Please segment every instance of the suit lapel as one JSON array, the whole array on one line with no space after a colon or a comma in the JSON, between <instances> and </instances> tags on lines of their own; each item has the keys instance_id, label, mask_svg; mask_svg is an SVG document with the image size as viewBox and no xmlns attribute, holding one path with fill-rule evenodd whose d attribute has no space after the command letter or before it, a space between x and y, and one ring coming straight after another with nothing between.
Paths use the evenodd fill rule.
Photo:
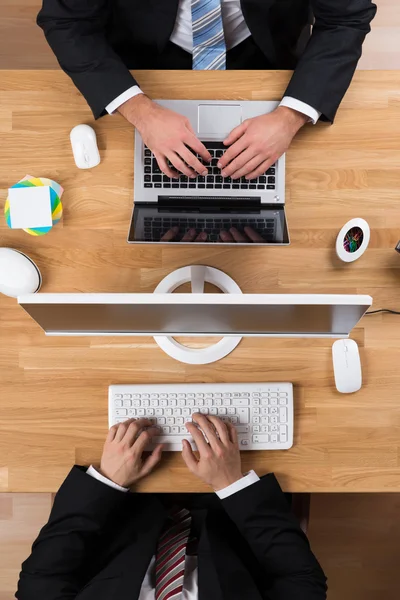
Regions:
<instances>
[{"instance_id":1,"label":"suit lapel","mask_svg":"<svg viewBox=\"0 0 400 600\"><path fill-rule=\"evenodd\" d=\"M255 42L272 65L277 64L277 57L271 33L269 21L269 14L271 7L275 4L276 0L240 0L242 11L247 25Z\"/></svg>"},{"instance_id":2,"label":"suit lapel","mask_svg":"<svg viewBox=\"0 0 400 600\"><path fill-rule=\"evenodd\" d=\"M198 558L199 600L262 600L262 596L259 591L252 575L232 547L230 540L233 536L238 544L240 542L239 533L228 528L233 526L227 518L224 512L220 510L207 512L199 541Z\"/></svg>"}]
</instances>

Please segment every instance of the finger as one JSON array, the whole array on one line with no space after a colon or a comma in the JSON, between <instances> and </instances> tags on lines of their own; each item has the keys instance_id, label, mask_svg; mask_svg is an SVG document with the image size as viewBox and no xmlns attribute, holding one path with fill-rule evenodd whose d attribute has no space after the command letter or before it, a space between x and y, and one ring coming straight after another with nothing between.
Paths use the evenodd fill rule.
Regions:
<instances>
[{"instance_id":1,"label":"finger","mask_svg":"<svg viewBox=\"0 0 400 600\"><path fill-rule=\"evenodd\" d=\"M242 233L237 230L237 229L232 227L230 230L229 230L236 243L237 242L241 243L249 241L248 240L247 237Z\"/></svg>"},{"instance_id":2,"label":"finger","mask_svg":"<svg viewBox=\"0 0 400 600\"><path fill-rule=\"evenodd\" d=\"M217 436L216 431L213 425L208 418L208 417L200 413L195 413L192 417L193 421L198 424L202 432L204 433L208 440L209 445L215 450L219 445L219 440Z\"/></svg>"},{"instance_id":3,"label":"finger","mask_svg":"<svg viewBox=\"0 0 400 600\"><path fill-rule=\"evenodd\" d=\"M137 419L132 419L126 423L128 423L125 434L123 438L123 442L130 446L132 446L141 430L145 427L149 427L153 424L149 420L145 419L135 420Z\"/></svg>"},{"instance_id":4,"label":"finger","mask_svg":"<svg viewBox=\"0 0 400 600\"><path fill-rule=\"evenodd\" d=\"M274 157L269 157L268 159L264 161L254 170L246 176L250 179L254 179L260 176L265 174L268 169L277 161L272 158Z\"/></svg>"},{"instance_id":5,"label":"finger","mask_svg":"<svg viewBox=\"0 0 400 600\"><path fill-rule=\"evenodd\" d=\"M209 152L201 141L197 137L189 122L188 129L192 135L185 139L185 143L198 154L207 162L210 162L212 157Z\"/></svg>"},{"instance_id":6,"label":"finger","mask_svg":"<svg viewBox=\"0 0 400 600\"><path fill-rule=\"evenodd\" d=\"M179 232L179 227L175 226L168 231L162 236L160 241L172 241L176 236Z\"/></svg>"},{"instance_id":7,"label":"finger","mask_svg":"<svg viewBox=\"0 0 400 600\"><path fill-rule=\"evenodd\" d=\"M245 226L244 229L245 234L246 234L251 241L259 243L264 243L265 241L261 235L249 226Z\"/></svg>"},{"instance_id":8,"label":"finger","mask_svg":"<svg viewBox=\"0 0 400 600\"><path fill-rule=\"evenodd\" d=\"M235 427L232 423L227 423L227 429L229 434L230 440L235 446L235 447L239 448L238 441L238 436L237 431Z\"/></svg>"},{"instance_id":9,"label":"finger","mask_svg":"<svg viewBox=\"0 0 400 600\"><path fill-rule=\"evenodd\" d=\"M248 162L238 169L231 175L232 179L236 179L242 177L246 177L247 181L250 179L249 174L253 172L259 168L261 163L262 163L264 158L259 155L254 156L254 152L251 152L252 158Z\"/></svg>"},{"instance_id":10,"label":"finger","mask_svg":"<svg viewBox=\"0 0 400 600\"><path fill-rule=\"evenodd\" d=\"M249 143L245 136L244 136L229 148L219 160L217 164L218 167L225 172L226 167L237 157L249 147Z\"/></svg>"},{"instance_id":11,"label":"finger","mask_svg":"<svg viewBox=\"0 0 400 600\"><path fill-rule=\"evenodd\" d=\"M118 424L115 424L109 429L108 434L106 440L106 442L112 442L115 438L116 433L118 429Z\"/></svg>"},{"instance_id":12,"label":"finger","mask_svg":"<svg viewBox=\"0 0 400 600\"><path fill-rule=\"evenodd\" d=\"M182 148L177 151L184 161L190 166L199 174L204 176L208 174L208 169L199 160L193 153L189 148L182 144Z\"/></svg>"},{"instance_id":13,"label":"finger","mask_svg":"<svg viewBox=\"0 0 400 600\"><path fill-rule=\"evenodd\" d=\"M248 148L242 152L222 171L222 175L225 177L231 176L232 173L232 178L236 179L237 175L236 174L248 164L254 157L254 150Z\"/></svg>"},{"instance_id":14,"label":"finger","mask_svg":"<svg viewBox=\"0 0 400 600\"><path fill-rule=\"evenodd\" d=\"M132 449L136 455L140 456L151 441L153 437L160 435L160 429L154 426L145 430L140 433L132 447Z\"/></svg>"},{"instance_id":15,"label":"finger","mask_svg":"<svg viewBox=\"0 0 400 600\"><path fill-rule=\"evenodd\" d=\"M222 242L226 243L233 242L234 242L234 239L230 233L225 230L221 230L219 235Z\"/></svg>"},{"instance_id":16,"label":"finger","mask_svg":"<svg viewBox=\"0 0 400 600\"><path fill-rule=\"evenodd\" d=\"M158 154L154 154L155 157L157 161L158 165L162 172L172 179L175 179L179 178L179 174L168 166L166 159L162 155Z\"/></svg>"},{"instance_id":17,"label":"finger","mask_svg":"<svg viewBox=\"0 0 400 600\"><path fill-rule=\"evenodd\" d=\"M211 422L216 430L220 439L223 444L227 444L230 440L230 438L228 430L225 424L218 417L209 415L208 418Z\"/></svg>"},{"instance_id":18,"label":"finger","mask_svg":"<svg viewBox=\"0 0 400 600\"><path fill-rule=\"evenodd\" d=\"M186 427L193 439L197 447L198 451L201 455L208 451L209 448L207 443L202 432L191 422L186 423Z\"/></svg>"},{"instance_id":19,"label":"finger","mask_svg":"<svg viewBox=\"0 0 400 600\"><path fill-rule=\"evenodd\" d=\"M141 475L145 476L149 474L159 462L161 459L164 445L159 443L150 455L144 462L143 466L141 470Z\"/></svg>"},{"instance_id":20,"label":"finger","mask_svg":"<svg viewBox=\"0 0 400 600\"><path fill-rule=\"evenodd\" d=\"M189 229L182 238L182 240L180 241L187 242L192 242L195 240L197 233L195 229Z\"/></svg>"},{"instance_id":21,"label":"finger","mask_svg":"<svg viewBox=\"0 0 400 600\"><path fill-rule=\"evenodd\" d=\"M195 240L195 242L206 242L208 238L208 234L206 232L203 232L199 233Z\"/></svg>"},{"instance_id":22,"label":"finger","mask_svg":"<svg viewBox=\"0 0 400 600\"><path fill-rule=\"evenodd\" d=\"M118 424L114 439L115 442L120 442L123 438L130 424L135 419L131 419L119 424Z\"/></svg>"},{"instance_id":23,"label":"finger","mask_svg":"<svg viewBox=\"0 0 400 600\"><path fill-rule=\"evenodd\" d=\"M176 150L183 160L199 174L204 176L208 174L208 170L186 146L182 145L182 149Z\"/></svg>"},{"instance_id":24,"label":"finger","mask_svg":"<svg viewBox=\"0 0 400 600\"><path fill-rule=\"evenodd\" d=\"M198 461L194 453L188 440L184 439L182 442L182 457L186 465L191 472L195 473L198 463Z\"/></svg>"},{"instance_id":25,"label":"finger","mask_svg":"<svg viewBox=\"0 0 400 600\"><path fill-rule=\"evenodd\" d=\"M225 139L223 143L228 146L232 144L236 141L244 134L246 130L248 125L246 121L245 121L232 130L228 137Z\"/></svg>"},{"instance_id":26,"label":"finger","mask_svg":"<svg viewBox=\"0 0 400 600\"><path fill-rule=\"evenodd\" d=\"M197 177L194 171L189 167L184 162L177 153L172 153L168 155L168 157L170 161L175 167L178 171L182 173L191 178Z\"/></svg>"}]
</instances>

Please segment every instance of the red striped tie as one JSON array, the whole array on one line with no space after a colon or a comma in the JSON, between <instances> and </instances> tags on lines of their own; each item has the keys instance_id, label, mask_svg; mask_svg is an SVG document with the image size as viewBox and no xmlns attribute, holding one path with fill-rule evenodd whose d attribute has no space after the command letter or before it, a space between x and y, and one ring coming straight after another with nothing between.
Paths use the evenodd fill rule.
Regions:
<instances>
[{"instance_id":1,"label":"red striped tie","mask_svg":"<svg viewBox=\"0 0 400 600\"><path fill-rule=\"evenodd\" d=\"M188 510L182 509L178 511L174 511L171 515L173 522L164 532L160 537L156 554L156 589L155 596L156 600L180 600L182 596L184 574L185 568L186 549L190 533L191 523L191 516Z\"/></svg>"}]
</instances>

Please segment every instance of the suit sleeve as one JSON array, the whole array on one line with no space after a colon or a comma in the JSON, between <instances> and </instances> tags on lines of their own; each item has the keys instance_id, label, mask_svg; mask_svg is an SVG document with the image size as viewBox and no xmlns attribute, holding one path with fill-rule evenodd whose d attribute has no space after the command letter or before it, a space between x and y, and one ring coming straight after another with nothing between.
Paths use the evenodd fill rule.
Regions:
<instances>
[{"instance_id":1,"label":"suit sleeve","mask_svg":"<svg viewBox=\"0 0 400 600\"><path fill-rule=\"evenodd\" d=\"M117 514L125 505L130 494L126 494L107 486L86 474L86 468L74 467L62 485L56 496L48 523L44 526L33 545L31 554L22 565L16 598L20 600L71 600L76 597L89 578L88 565L91 557L95 552L102 531L109 519Z\"/></svg>"},{"instance_id":2,"label":"suit sleeve","mask_svg":"<svg viewBox=\"0 0 400 600\"><path fill-rule=\"evenodd\" d=\"M284 495L274 475L269 474L256 483L221 501L226 512L250 546L256 558L271 582L269 593L271 600L285 600L293 598L297 600L326 600L326 578L318 562L311 551L308 541L295 517L291 513Z\"/></svg>"},{"instance_id":3,"label":"suit sleeve","mask_svg":"<svg viewBox=\"0 0 400 600\"><path fill-rule=\"evenodd\" d=\"M126 66L107 41L106 34L106 24L110 14L111 0L43 0L43 6L37 18L38 25L43 29L47 40L58 60L61 67L74 83L86 99L96 119L105 114L105 109L114 99L137 83Z\"/></svg>"},{"instance_id":4,"label":"suit sleeve","mask_svg":"<svg viewBox=\"0 0 400 600\"><path fill-rule=\"evenodd\" d=\"M369 0L311 0L315 21L311 37L304 52L299 61L285 94L310 105L322 114L322 119L333 122L336 113L341 101L349 86L361 54L363 41L370 30L370 24L376 12L376 5Z\"/></svg>"}]
</instances>

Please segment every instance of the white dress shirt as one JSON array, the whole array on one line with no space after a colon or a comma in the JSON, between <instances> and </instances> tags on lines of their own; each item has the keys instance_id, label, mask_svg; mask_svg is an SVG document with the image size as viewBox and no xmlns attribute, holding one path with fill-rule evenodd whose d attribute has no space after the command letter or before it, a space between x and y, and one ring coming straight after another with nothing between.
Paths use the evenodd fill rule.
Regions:
<instances>
[{"instance_id":1,"label":"white dress shirt","mask_svg":"<svg viewBox=\"0 0 400 600\"><path fill-rule=\"evenodd\" d=\"M246 24L241 8L240 0L221 0L224 31L227 50L232 48L248 38L251 34ZM192 18L191 7L191 0L179 0L177 16L174 29L170 39L175 44L179 46L189 53L193 52ZM309 105L301 101L291 97L285 96L281 101L280 106L284 106L295 110L309 117L310 122L314 124L318 121L321 113ZM124 92L120 95L106 107L107 113L112 114L124 103L136 95L144 93L136 84Z\"/></svg>"},{"instance_id":2,"label":"white dress shirt","mask_svg":"<svg viewBox=\"0 0 400 600\"><path fill-rule=\"evenodd\" d=\"M198 579L197 556L186 556L185 563L185 569L183 585L182 600L198 600ZM155 556L153 556L142 583L140 594L138 600L155 600ZM216 492L220 499L224 499L260 480L257 475L253 470L229 486ZM122 492L128 492L128 489L120 486L102 475L92 465L87 469L87 474L95 478L105 484Z\"/></svg>"}]
</instances>

